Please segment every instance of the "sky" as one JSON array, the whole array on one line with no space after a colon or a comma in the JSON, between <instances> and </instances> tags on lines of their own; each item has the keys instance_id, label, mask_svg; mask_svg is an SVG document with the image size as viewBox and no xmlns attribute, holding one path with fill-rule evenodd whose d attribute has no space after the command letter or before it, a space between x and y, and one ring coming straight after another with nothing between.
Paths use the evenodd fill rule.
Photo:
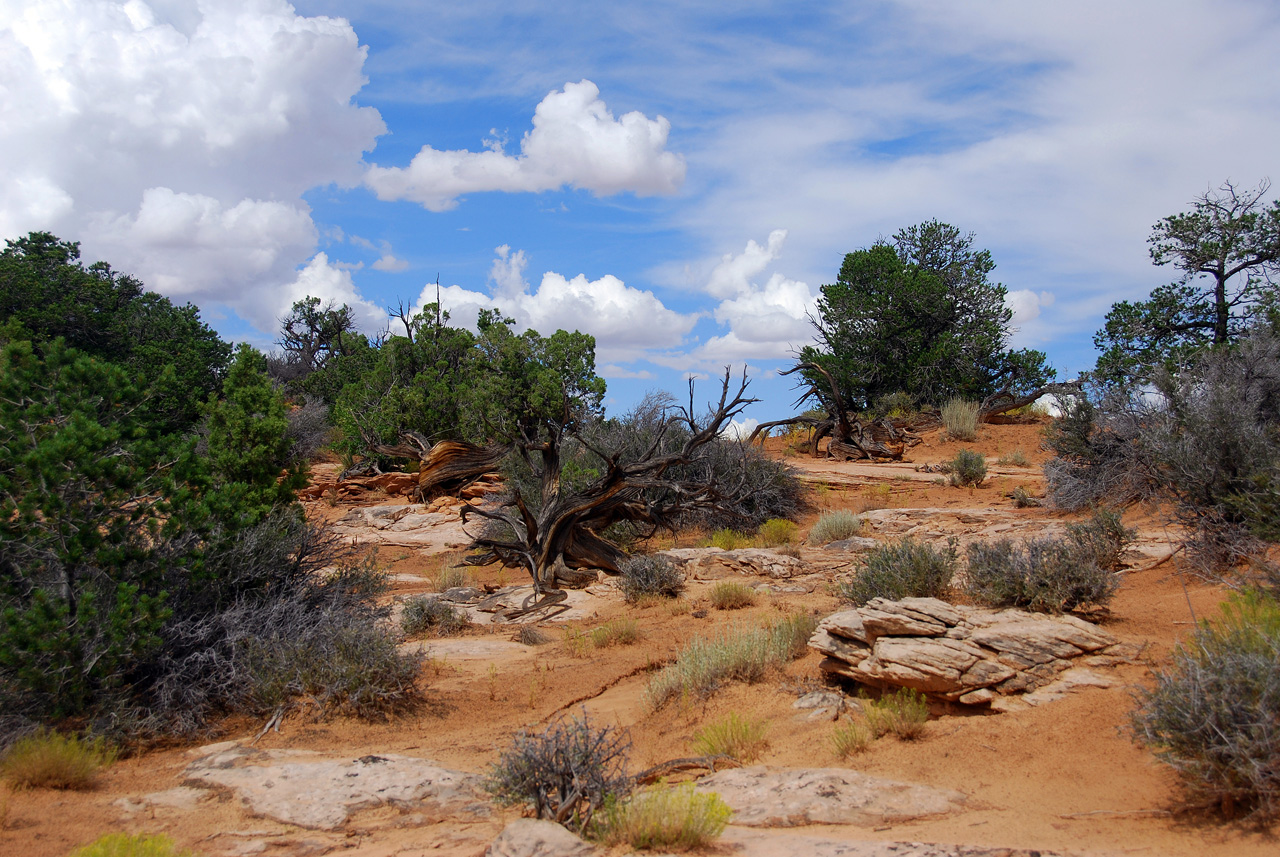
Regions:
<instances>
[{"instance_id":1,"label":"sky","mask_svg":"<svg viewBox=\"0 0 1280 857\"><path fill-rule=\"evenodd\" d=\"M1092 337L1113 301L1140 299L1177 273L1151 264L1146 241L1154 224L1228 179L1248 188L1273 175L1280 130L1280 5L1266 0L803 2L413 2L396 0L0 0L0 239L43 230L80 243L86 261L103 259L179 303L192 302L222 335L270 349L281 317L303 295L350 305L367 333L388 327L388 310L440 300L456 324L468 325L488 306L546 335L560 327L594 334L610 412L623 413L650 389L684 394L692 376L701 402L712 397L725 366L752 378L750 420L784 418L799 393L783 372L814 335L808 316L846 254L929 218L955 224L992 253L1014 317L1013 346L1043 349L1063 378L1094 365Z\"/></svg>"}]
</instances>

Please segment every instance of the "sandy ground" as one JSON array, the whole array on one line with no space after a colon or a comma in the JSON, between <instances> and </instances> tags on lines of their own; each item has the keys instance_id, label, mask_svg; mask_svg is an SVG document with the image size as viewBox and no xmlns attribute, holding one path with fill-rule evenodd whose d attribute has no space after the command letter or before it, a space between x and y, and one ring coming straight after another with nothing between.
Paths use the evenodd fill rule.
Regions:
<instances>
[{"instance_id":1,"label":"sandy ground","mask_svg":"<svg viewBox=\"0 0 1280 857\"><path fill-rule=\"evenodd\" d=\"M605 599L594 617L568 627L585 631L618 616L636 619L643 636L637 644L587 652L570 644L565 626L546 625L552 643L512 655L509 647L484 645L510 639L509 626L475 633L461 641L435 640L421 679L426 702L418 712L385 724L342 719L317 722L302 712L262 738L259 747L315 749L338 758L388 752L424 757L455 769L484 772L518 729L544 724L569 711L630 730L633 770L691 753L694 732L731 712L768 720L770 745L761 763L789 767L846 766L879 776L956 789L970 796L969 809L947 817L876 828L812 827L792 831L822 837L940 842L1115 854L1184 855L1273 855L1280 852L1275 832L1178 812L1182 792L1173 773L1133 740L1128 724L1135 693L1192 627L1192 617L1214 616L1223 592L1184 573L1176 560L1127 575L1104 626L1121 640L1147 644L1144 664L1117 668L1118 688L1086 690L1049 705L1001 715L939 711L920 742L881 739L866 752L840 763L831 750L832 723L800 720L791 704L801 692L823 684L813 652L763 683L728 687L705 701L648 713L641 698L650 672L671 660L688 640L727 627L757 625L790 611L833 612L840 604L819 585L813 591L768 593L756 607L729 612L706 609L710 583L693 583L679 606L666 602L637 608ZM403 827L398 812L382 810L362 814L342 834L317 834L250 817L229 797L188 810L154 809L125 815L115 801L180 785L190 747L171 747L120 761L89 792L24 791L3 796L0 854L56 857L111 830L164 832L201 854L226 854L269 833L276 836L266 855L318 853L334 848L356 855L479 854L513 812L482 823ZM1039 526L1061 525L1064 516L1042 509L1015 510L1007 493L1020 484L1034 494L1043 492L1038 426L984 426L976 443L958 444L933 436L910 452L911 464L842 464L791 455L785 458L817 486L802 535L824 509L999 509ZM948 459L964 446L990 455L993 475L980 489L952 488L913 467ZM387 547L381 555L398 577L397 594L428 590L443 558L414 548ZM1133 509L1125 522L1141 529L1148 556L1168 549L1157 517ZM262 724L236 719L220 725L218 738L251 738ZM519 582L515 571L477 570L481 583ZM308 513L332 521L348 509L317 501ZM996 465L996 457L1020 449L1031 467ZM699 536L685 533L676 542L689 547ZM1135 552L1134 565L1150 561Z\"/></svg>"}]
</instances>

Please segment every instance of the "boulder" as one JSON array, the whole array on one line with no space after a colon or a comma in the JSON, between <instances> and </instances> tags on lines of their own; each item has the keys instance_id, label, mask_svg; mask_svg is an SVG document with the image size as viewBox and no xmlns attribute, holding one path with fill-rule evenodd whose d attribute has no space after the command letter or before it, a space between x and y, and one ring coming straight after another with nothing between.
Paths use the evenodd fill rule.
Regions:
<instances>
[{"instance_id":1,"label":"boulder","mask_svg":"<svg viewBox=\"0 0 1280 857\"><path fill-rule=\"evenodd\" d=\"M535 819L518 819L507 825L484 853L485 857L588 857L597 853L598 849L560 825L551 821Z\"/></svg>"},{"instance_id":2,"label":"boulder","mask_svg":"<svg viewBox=\"0 0 1280 857\"><path fill-rule=\"evenodd\" d=\"M826 656L819 667L827 672L877 688L906 687L943 699L969 705L992 705L1001 696L1034 692L1055 680L1082 657L1105 658L1109 651L1128 656L1129 650L1100 628L1075 617L1032 614L1019 610L993 610L957 605L930 598L911 598L894 601L876 598L858 609L840 611L823 619L808 644ZM1071 686L1098 686L1085 681ZM1044 699L1059 698L1051 691Z\"/></svg>"},{"instance_id":3,"label":"boulder","mask_svg":"<svg viewBox=\"0 0 1280 857\"><path fill-rule=\"evenodd\" d=\"M813 824L838 824L872 826L946 814L961 807L967 798L960 792L888 780L845 769L775 769L760 765L723 771L701 780L697 787L700 792L718 794L734 811L732 824L757 827L790 827Z\"/></svg>"}]
</instances>

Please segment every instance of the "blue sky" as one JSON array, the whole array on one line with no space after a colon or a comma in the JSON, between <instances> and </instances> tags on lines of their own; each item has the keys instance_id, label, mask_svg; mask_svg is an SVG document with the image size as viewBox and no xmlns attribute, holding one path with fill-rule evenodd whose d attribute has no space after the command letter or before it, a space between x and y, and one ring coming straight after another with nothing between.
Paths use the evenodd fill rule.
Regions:
<instances>
[{"instance_id":1,"label":"blue sky","mask_svg":"<svg viewBox=\"0 0 1280 857\"><path fill-rule=\"evenodd\" d=\"M386 324L385 307L433 299L438 274L445 303L460 323L492 304L546 334L559 325L594 332L612 411L623 411L649 388L681 391L688 374L709 378L726 365L747 366L760 402L747 415L763 420L788 414L795 392L777 373L812 334L804 316L846 253L934 216L963 228L993 253L1015 312L1016 345L1042 348L1064 374L1093 365L1092 335L1112 301L1141 297L1174 274L1150 265L1145 241L1152 224L1228 178L1247 186L1273 174L1280 121L1280 7L1270 2L1101 2L617 3L465 3L238 0L4 0L0 10L0 238L46 228L180 301L192 300L223 334L269 346L276 319L304 293L352 304L369 331Z\"/></svg>"}]
</instances>

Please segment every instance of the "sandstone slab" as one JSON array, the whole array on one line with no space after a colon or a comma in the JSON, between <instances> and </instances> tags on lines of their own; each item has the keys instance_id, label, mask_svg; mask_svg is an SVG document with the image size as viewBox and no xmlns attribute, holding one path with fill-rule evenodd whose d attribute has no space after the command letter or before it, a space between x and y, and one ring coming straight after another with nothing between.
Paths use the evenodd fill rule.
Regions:
<instances>
[{"instance_id":1,"label":"sandstone slab","mask_svg":"<svg viewBox=\"0 0 1280 857\"><path fill-rule=\"evenodd\" d=\"M535 819L519 819L508 824L484 852L485 857L588 857L597 853L598 849L560 825L551 821Z\"/></svg>"},{"instance_id":2,"label":"sandstone slab","mask_svg":"<svg viewBox=\"0 0 1280 857\"><path fill-rule=\"evenodd\" d=\"M489 816L491 809L481 793L479 776L445 769L424 759L393 755L373 755L347 760L322 759L308 753L254 750L240 745L222 746L190 763L185 773L187 784L200 787L219 787L231 790L256 815L310 829L331 830L340 827L357 811L388 805L420 815L425 824L449 818L476 819Z\"/></svg>"},{"instance_id":3,"label":"sandstone slab","mask_svg":"<svg viewBox=\"0 0 1280 857\"><path fill-rule=\"evenodd\" d=\"M700 781L699 791L716 793L735 811L731 824L758 827L790 827L811 824L839 824L869 826L945 814L961 808L967 798L960 792L888 780L845 769L782 769L754 766L719 772Z\"/></svg>"},{"instance_id":4,"label":"sandstone slab","mask_svg":"<svg viewBox=\"0 0 1280 857\"><path fill-rule=\"evenodd\" d=\"M1067 853L1047 850L912 842L851 840L804 835L780 831L741 830L730 827L719 841L733 850L735 857L863 857L1068 857Z\"/></svg>"},{"instance_id":5,"label":"sandstone slab","mask_svg":"<svg viewBox=\"0 0 1280 857\"><path fill-rule=\"evenodd\" d=\"M808 568L803 560L767 549L751 548L727 551L719 547L673 549L657 554L668 559L676 569L689 578L700 580L715 580L733 576L755 576L776 579L787 579L807 573Z\"/></svg>"}]
</instances>

